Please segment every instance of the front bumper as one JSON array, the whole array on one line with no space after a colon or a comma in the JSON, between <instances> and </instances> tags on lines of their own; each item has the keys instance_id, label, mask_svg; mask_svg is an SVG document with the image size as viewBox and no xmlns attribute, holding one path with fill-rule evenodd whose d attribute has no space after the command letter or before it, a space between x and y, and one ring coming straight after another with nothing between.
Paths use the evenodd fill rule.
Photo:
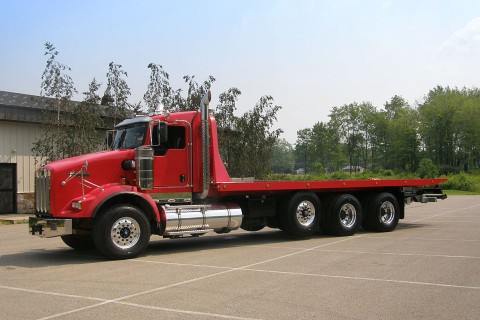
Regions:
<instances>
[{"instance_id":1,"label":"front bumper","mask_svg":"<svg viewBox=\"0 0 480 320\"><path fill-rule=\"evenodd\" d=\"M68 235L73 233L72 223L72 219L50 219L34 217L29 217L29 233L33 235L38 235L39 237L46 238L55 237L64 235Z\"/></svg>"}]
</instances>

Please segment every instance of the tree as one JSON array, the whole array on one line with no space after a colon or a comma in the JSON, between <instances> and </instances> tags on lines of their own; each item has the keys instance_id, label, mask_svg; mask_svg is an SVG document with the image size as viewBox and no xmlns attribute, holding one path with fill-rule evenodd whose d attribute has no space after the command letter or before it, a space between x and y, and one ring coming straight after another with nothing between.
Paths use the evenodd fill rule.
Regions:
<instances>
[{"instance_id":1,"label":"tree","mask_svg":"<svg viewBox=\"0 0 480 320\"><path fill-rule=\"evenodd\" d=\"M420 162L417 170L417 174L422 178L434 178L437 174L438 176L438 169L431 159L425 158L423 158Z\"/></svg>"},{"instance_id":2,"label":"tree","mask_svg":"<svg viewBox=\"0 0 480 320\"><path fill-rule=\"evenodd\" d=\"M273 123L276 119L276 114L281 107L273 105L273 98L269 96L263 96L253 109L240 117L234 115L238 98L241 93L238 88L231 88L219 95L219 102L215 114L217 122L219 145L220 152L231 174L239 176L249 176L264 177L270 172L269 163L274 143L282 130L272 130ZM151 111L160 103L164 104L166 110L172 112L198 110L201 98L211 87L215 80L214 76L210 76L199 85L194 75L182 77L188 86L186 98L182 96L182 89L172 89L169 83L169 75L160 65L152 63L148 66L151 70L150 81L147 91L144 96L144 100Z\"/></svg>"},{"instance_id":3,"label":"tree","mask_svg":"<svg viewBox=\"0 0 480 320\"><path fill-rule=\"evenodd\" d=\"M151 71L150 77L150 81L148 85L147 92L145 93L143 98L147 106L148 113L155 112L161 105L167 111L171 111L174 106L174 98L171 93L172 89L169 82L169 77L168 73L164 71L162 66L158 64L150 63L148 67Z\"/></svg>"},{"instance_id":4,"label":"tree","mask_svg":"<svg viewBox=\"0 0 480 320\"><path fill-rule=\"evenodd\" d=\"M184 76L183 79L188 85L187 97L184 101L184 103L179 105L178 111L197 110L204 93L211 89L211 84L217 80L211 75L200 85L194 80L195 76L192 76Z\"/></svg>"},{"instance_id":5,"label":"tree","mask_svg":"<svg viewBox=\"0 0 480 320\"><path fill-rule=\"evenodd\" d=\"M238 96L242 93L238 88L231 88L219 95L219 103L216 108L215 117L217 123L219 146L220 153L223 160L228 165L236 155L235 154L235 140L239 138L235 131L236 129L235 125L237 120L238 120L234 113L237 109L236 104L238 100Z\"/></svg>"},{"instance_id":6,"label":"tree","mask_svg":"<svg viewBox=\"0 0 480 320\"><path fill-rule=\"evenodd\" d=\"M419 144L418 133L419 126L418 123L418 114L417 110L409 106L408 102L401 96L395 95L389 102L385 103L386 138L385 141L385 151L386 155L385 168L403 171L414 171L418 163Z\"/></svg>"},{"instance_id":7,"label":"tree","mask_svg":"<svg viewBox=\"0 0 480 320\"><path fill-rule=\"evenodd\" d=\"M339 107L334 107L330 115L330 125L338 130L338 135L339 133L341 143L345 144L350 172L354 171L360 164L361 155L364 138L361 129L361 122L362 120L360 116L361 109L357 103L353 103Z\"/></svg>"},{"instance_id":8,"label":"tree","mask_svg":"<svg viewBox=\"0 0 480 320\"><path fill-rule=\"evenodd\" d=\"M295 167L304 170L304 174L306 174L310 171L312 159L314 158L315 150L314 150L312 134L312 128L306 128L297 131L297 140L295 146L295 163L296 163Z\"/></svg>"},{"instance_id":9,"label":"tree","mask_svg":"<svg viewBox=\"0 0 480 320\"><path fill-rule=\"evenodd\" d=\"M101 142L101 134L97 131L101 124L101 116L99 108L100 98L97 93L100 85L95 79L90 83L88 91L84 93L85 97L84 101L80 103L71 101L72 96L76 91L71 77L65 73L71 69L56 60L58 53L52 44L45 43L46 55L49 56L45 70L42 76L42 101L46 102L42 124L42 135L34 142L32 150L37 162L41 165L48 162L87 153L98 150Z\"/></svg>"},{"instance_id":10,"label":"tree","mask_svg":"<svg viewBox=\"0 0 480 320\"><path fill-rule=\"evenodd\" d=\"M67 148L67 154L70 156L85 154L100 149L102 139L102 135L97 129L101 127L102 123L100 108L100 97L97 93L101 84L94 79L89 85L89 90L83 93L85 97L81 103L77 104L76 108L72 110L72 115L75 120L67 129L68 141L70 142Z\"/></svg>"},{"instance_id":11,"label":"tree","mask_svg":"<svg viewBox=\"0 0 480 320\"><path fill-rule=\"evenodd\" d=\"M109 70L106 75L107 79L107 87L104 96L107 96L111 102L106 106L106 112L109 118L113 119L112 127L116 125L120 121L128 117L130 112L132 112L134 108L128 103L128 99L131 94L130 89L124 77L128 77L127 72L123 71L121 65L110 62L109 65Z\"/></svg>"},{"instance_id":12,"label":"tree","mask_svg":"<svg viewBox=\"0 0 480 320\"><path fill-rule=\"evenodd\" d=\"M45 55L48 57L45 69L42 75L41 92L42 102L46 102L43 112L42 129L42 133L40 137L33 142L32 152L35 157L37 163L41 165L45 163L63 158L67 155L66 147L70 144L68 137L65 133L65 128L72 124L71 110L72 106L71 98L76 91L72 78L66 73L72 70L67 66L57 61L58 52L52 43L47 42L45 45Z\"/></svg>"},{"instance_id":13,"label":"tree","mask_svg":"<svg viewBox=\"0 0 480 320\"><path fill-rule=\"evenodd\" d=\"M273 129L273 123L277 120L276 115L282 106L273 105L274 99L270 96L263 96L252 110L245 113L236 120L235 129L238 135L238 139L236 139L233 147L237 156L233 158L228 167L231 174L243 177L249 177L264 178L269 174L270 170L269 164L274 144L278 137L282 131L281 129Z\"/></svg>"},{"instance_id":14,"label":"tree","mask_svg":"<svg viewBox=\"0 0 480 320\"><path fill-rule=\"evenodd\" d=\"M460 170L464 170L466 172L479 168L480 164L480 89L474 89L470 90L464 89L462 91L462 98L454 115L453 124L456 141L456 165Z\"/></svg>"},{"instance_id":15,"label":"tree","mask_svg":"<svg viewBox=\"0 0 480 320\"><path fill-rule=\"evenodd\" d=\"M312 129L312 145L314 149L313 162L315 167L315 171L317 174L324 173L327 171L336 171L345 161L339 140L339 136L337 130L327 123L321 122L317 122ZM323 168L322 172L318 171Z\"/></svg>"},{"instance_id":16,"label":"tree","mask_svg":"<svg viewBox=\"0 0 480 320\"><path fill-rule=\"evenodd\" d=\"M371 149L372 169L374 170L378 168L388 168L389 155L388 142L389 142L388 135L389 119L386 111L378 111L372 115L370 120L373 126L371 134Z\"/></svg>"},{"instance_id":17,"label":"tree","mask_svg":"<svg viewBox=\"0 0 480 320\"><path fill-rule=\"evenodd\" d=\"M395 118L391 120L388 129L389 143L388 147L390 156L390 168L403 171L414 171L418 163L418 152L419 148L418 129L418 111L410 107L406 107L399 110Z\"/></svg>"},{"instance_id":18,"label":"tree","mask_svg":"<svg viewBox=\"0 0 480 320\"><path fill-rule=\"evenodd\" d=\"M385 103L384 107L386 112L387 118L390 120L397 118L400 111L406 107L408 107L408 103L403 97L396 95L392 97L390 101Z\"/></svg>"},{"instance_id":19,"label":"tree","mask_svg":"<svg viewBox=\"0 0 480 320\"><path fill-rule=\"evenodd\" d=\"M272 155L270 161L270 167L272 172L275 173L289 174L293 171L295 162L294 155L293 147L289 142L284 139L277 139L272 149Z\"/></svg>"},{"instance_id":20,"label":"tree","mask_svg":"<svg viewBox=\"0 0 480 320\"><path fill-rule=\"evenodd\" d=\"M201 85L195 80L195 75L189 76L187 75L182 78L187 85L187 93L186 98L182 96L183 89L173 89L170 84L169 80L170 76L163 68L160 64L151 63L147 66L151 70L150 77L150 81L148 85L147 90L143 98L147 106L149 112L154 112L157 107L161 104L166 112L177 112L194 110L198 109L202 97L211 87L211 86L216 79L210 75Z\"/></svg>"},{"instance_id":21,"label":"tree","mask_svg":"<svg viewBox=\"0 0 480 320\"><path fill-rule=\"evenodd\" d=\"M458 100L457 90L438 86L429 92L423 104L420 104L418 109L421 123L420 130L422 141L425 147L426 156L434 161L437 165L444 166L448 166L455 165L454 156L454 143L455 139L454 134L454 127L453 123L454 115L458 106Z\"/></svg>"}]
</instances>

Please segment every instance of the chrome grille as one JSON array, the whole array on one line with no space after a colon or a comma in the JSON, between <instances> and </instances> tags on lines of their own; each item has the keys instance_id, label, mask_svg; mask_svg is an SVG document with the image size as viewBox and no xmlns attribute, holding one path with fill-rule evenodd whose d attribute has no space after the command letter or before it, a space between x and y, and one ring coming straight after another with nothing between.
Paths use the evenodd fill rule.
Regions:
<instances>
[{"instance_id":1,"label":"chrome grille","mask_svg":"<svg viewBox=\"0 0 480 320\"><path fill-rule=\"evenodd\" d=\"M35 202L36 212L41 213L49 213L50 209L50 178L49 171L44 170L44 174L35 176Z\"/></svg>"}]
</instances>

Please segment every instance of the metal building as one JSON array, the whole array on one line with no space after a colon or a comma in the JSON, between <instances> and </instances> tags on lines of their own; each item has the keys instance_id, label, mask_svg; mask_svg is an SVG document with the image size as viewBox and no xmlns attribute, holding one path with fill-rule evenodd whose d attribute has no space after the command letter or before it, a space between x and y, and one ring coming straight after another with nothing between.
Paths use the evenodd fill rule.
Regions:
<instances>
[{"instance_id":1,"label":"metal building","mask_svg":"<svg viewBox=\"0 0 480 320\"><path fill-rule=\"evenodd\" d=\"M10 92L0 91L0 213L33 212L35 160L31 151L35 138L41 134L41 110L44 106L42 98L38 96L29 95Z\"/></svg>"},{"instance_id":2,"label":"metal building","mask_svg":"<svg viewBox=\"0 0 480 320\"><path fill-rule=\"evenodd\" d=\"M34 213L34 181L36 166L32 151L33 143L42 133L42 119L46 106L54 99L31 95L4 91L0 91L0 214L9 213ZM104 97L105 103L100 106L103 123L96 130L103 131L108 130L106 123L112 124L115 120L107 115L104 108L107 103L111 101ZM73 105L80 104L76 101L71 101ZM133 116L128 111L128 115ZM116 119L120 121L124 119Z\"/></svg>"}]
</instances>

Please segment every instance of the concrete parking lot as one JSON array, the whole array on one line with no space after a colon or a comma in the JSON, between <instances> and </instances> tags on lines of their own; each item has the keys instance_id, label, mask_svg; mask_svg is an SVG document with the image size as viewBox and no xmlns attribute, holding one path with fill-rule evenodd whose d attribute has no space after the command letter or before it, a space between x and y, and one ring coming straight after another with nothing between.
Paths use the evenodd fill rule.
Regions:
<instances>
[{"instance_id":1,"label":"concrete parking lot","mask_svg":"<svg viewBox=\"0 0 480 320\"><path fill-rule=\"evenodd\" d=\"M304 319L480 319L480 196L453 196L441 202L426 204L413 204L407 207L406 217L392 233L367 233L363 231L352 237L334 237L319 235L307 240L292 239L279 230L264 230L254 233L236 231L229 234L170 240L153 235L146 252L136 259L121 261L107 261L94 251L77 252L65 246L59 238L42 239L28 235L26 224L0 225L0 319Z\"/></svg>"}]
</instances>

